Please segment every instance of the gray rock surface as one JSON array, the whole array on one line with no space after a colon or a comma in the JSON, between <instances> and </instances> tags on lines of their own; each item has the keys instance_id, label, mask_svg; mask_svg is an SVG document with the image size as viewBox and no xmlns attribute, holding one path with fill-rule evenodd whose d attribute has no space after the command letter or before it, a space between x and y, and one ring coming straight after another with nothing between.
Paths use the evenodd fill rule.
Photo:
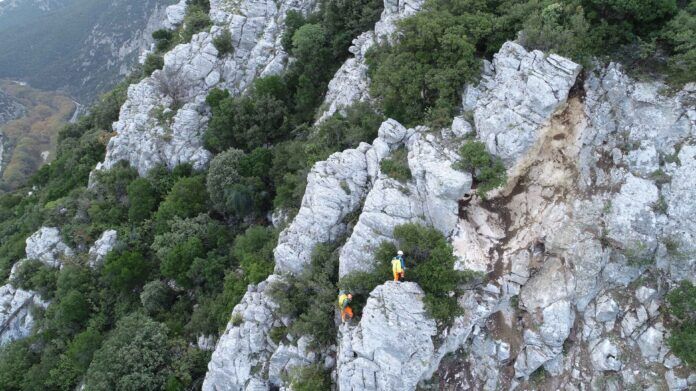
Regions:
<instances>
[{"instance_id":1,"label":"gray rock surface","mask_svg":"<svg viewBox=\"0 0 696 391\"><path fill-rule=\"evenodd\" d=\"M493 74L484 76L484 81L480 84L481 92L474 110L474 117L479 138L486 143L489 150L503 159L509 167L519 158L526 153L538 137L537 130L565 103L570 89L574 84L581 69L580 65L556 55L546 55L539 51L528 52L522 46L508 41L493 58Z\"/></svg>"},{"instance_id":2,"label":"gray rock surface","mask_svg":"<svg viewBox=\"0 0 696 391\"><path fill-rule=\"evenodd\" d=\"M354 271L368 271L373 267L375 251L383 241L393 241L393 231L396 226L407 223L419 223L435 227L447 236L453 235L457 225L457 200L471 190L472 178L470 174L452 168L452 164L459 159L456 149L461 141L452 137L449 128L439 133L430 133L427 128L406 129L399 125L399 132L392 132L393 127L381 126L380 131L380 139L390 143L390 149L394 150L401 145L408 150L408 164L413 178L404 184L380 171L374 184L365 200L360 217L351 235L341 250L340 256L339 275L343 276Z\"/></svg>"},{"instance_id":3,"label":"gray rock surface","mask_svg":"<svg viewBox=\"0 0 696 391\"><path fill-rule=\"evenodd\" d=\"M46 308L49 304L41 299L37 293L18 289L9 284L0 287L0 346L4 345L10 342L28 337L32 332L35 324L35 320L32 312L34 307Z\"/></svg>"},{"instance_id":4,"label":"gray rock surface","mask_svg":"<svg viewBox=\"0 0 696 391\"><path fill-rule=\"evenodd\" d=\"M96 240L93 246L89 249L88 258L89 266L93 268L101 265L108 254L116 244L118 236L117 232L114 230L108 230L103 232L99 239Z\"/></svg>"},{"instance_id":5,"label":"gray rock surface","mask_svg":"<svg viewBox=\"0 0 696 391\"><path fill-rule=\"evenodd\" d=\"M113 127L116 134L109 142L104 162L98 165L96 169L109 169L120 160L126 160L142 175L158 164L164 164L170 168L182 163L190 163L196 168L204 168L212 155L202 147L202 137L210 115L204 102L208 91L215 87L228 88L234 95L242 93L256 77L280 73L284 69L288 56L283 50L280 42L285 15L292 10L307 12L314 7L314 0L265 0L261 1L247 0L236 2L211 0L210 16L215 24L210 31L194 35L190 43L179 45L164 56L164 69L153 72L152 76L129 88L127 100L122 107L118 120ZM227 28L233 36L234 55L220 58L213 44L213 38ZM173 119L161 121L164 116L157 114L169 111L177 112Z\"/></svg>"},{"instance_id":6,"label":"gray rock surface","mask_svg":"<svg viewBox=\"0 0 696 391\"><path fill-rule=\"evenodd\" d=\"M63 242L58 229L53 227L43 227L30 236L26 241L26 255L27 259L40 261L48 266L55 267L62 267L61 260L65 257L69 257L74 254L72 249Z\"/></svg>"},{"instance_id":7,"label":"gray rock surface","mask_svg":"<svg viewBox=\"0 0 696 391\"><path fill-rule=\"evenodd\" d=\"M413 390L426 372L434 353L433 338L437 333L434 321L426 315L422 301L424 294L417 284L409 283L386 282L371 292L359 324L354 327L343 325L341 329L341 347L338 354L338 386L340 390Z\"/></svg>"},{"instance_id":8,"label":"gray rock surface","mask_svg":"<svg viewBox=\"0 0 696 391\"><path fill-rule=\"evenodd\" d=\"M268 279L257 286L251 286L240 303L234 309L231 316L231 320L219 341L213 353L203 385L203 391L220 391L268 389L269 385L268 378L263 374L269 370L271 358L278 346L270 339L269 333L272 328L282 326L282 322L274 313L277 306L268 296L267 292L268 286L281 277L272 274ZM275 363L280 361L277 356Z\"/></svg>"}]
</instances>

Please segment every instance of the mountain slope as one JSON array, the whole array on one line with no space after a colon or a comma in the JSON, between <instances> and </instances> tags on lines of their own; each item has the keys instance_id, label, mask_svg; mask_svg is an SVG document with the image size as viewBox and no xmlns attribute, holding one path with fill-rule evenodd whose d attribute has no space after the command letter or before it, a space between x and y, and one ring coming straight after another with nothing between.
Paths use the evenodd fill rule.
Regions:
<instances>
[{"instance_id":1,"label":"mountain slope","mask_svg":"<svg viewBox=\"0 0 696 391\"><path fill-rule=\"evenodd\" d=\"M170 0L147 0L143 1L125 0L65 0L45 2L36 2L28 0L17 0L3 5L0 9L0 51L3 55L0 59L0 77L25 81L35 87L50 90L63 90L83 102L90 102L99 94L106 91L124 77L137 62L142 50L149 48L152 42L151 33L163 25L165 7L175 2Z\"/></svg>"}]
</instances>

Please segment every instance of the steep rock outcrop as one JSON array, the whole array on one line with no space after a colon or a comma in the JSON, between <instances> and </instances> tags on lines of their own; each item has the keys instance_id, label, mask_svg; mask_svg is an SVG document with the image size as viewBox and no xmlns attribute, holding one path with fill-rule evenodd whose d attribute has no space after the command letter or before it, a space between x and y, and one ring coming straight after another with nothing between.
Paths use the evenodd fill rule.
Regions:
<instances>
[{"instance_id":1,"label":"steep rock outcrop","mask_svg":"<svg viewBox=\"0 0 696 391\"><path fill-rule=\"evenodd\" d=\"M341 328L341 347L338 353L338 386L340 390L413 390L425 372L426 373L434 354L433 338L437 333L435 322L425 312L423 301L424 294L416 283L387 282L372 291L365 307L359 324L354 327L344 324Z\"/></svg>"},{"instance_id":2,"label":"steep rock outcrop","mask_svg":"<svg viewBox=\"0 0 696 391\"><path fill-rule=\"evenodd\" d=\"M691 211L694 202L682 198L686 191L695 192L694 184L680 172L693 163L691 136L696 128L693 88L688 87L671 97L659 95L659 84L633 81L622 72L620 66L613 64L589 73L581 95L558 96L558 102L568 101L531 129L531 137L512 161L510 183L492 204L475 199L467 209L453 243L463 267L487 271L498 288L501 316L492 317L482 332L510 344L515 372L510 378L502 377L502 387L523 385L525 379L541 367L554 378L544 381L549 388L598 387L599 382L608 382L610 371L618 371L620 376L611 380L618 388L644 384L688 385L683 364L670 353L665 341L668 333L659 310L667 287L684 278L693 279L694 258L690 240L694 231L689 221L676 226L681 211ZM626 293L639 276L647 274L660 280ZM491 371L490 362L468 360L470 373ZM482 377L469 381L450 379L451 383L482 389L488 380ZM464 102L477 111L483 95L471 94ZM517 128L500 128L496 138L516 136ZM675 190L679 195L679 207L668 202ZM514 316L506 316L511 300ZM477 295L488 294L489 288L477 290ZM653 375L638 368L650 367ZM479 137L485 137L477 121ZM683 178L677 184L672 176Z\"/></svg>"},{"instance_id":3,"label":"steep rock outcrop","mask_svg":"<svg viewBox=\"0 0 696 391\"><path fill-rule=\"evenodd\" d=\"M0 287L0 345L29 336L32 332L35 324L33 313L34 308L46 308L50 303L43 300L37 292L23 290L15 287L10 283ZM59 229L51 227L43 227L27 239L25 250L27 258L16 262L13 266L10 275L10 282L14 278L20 265L28 259L37 260L50 267L62 267L62 261L64 257L73 256L73 251L61 240Z\"/></svg>"},{"instance_id":4,"label":"steep rock outcrop","mask_svg":"<svg viewBox=\"0 0 696 391\"><path fill-rule=\"evenodd\" d=\"M276 273L299 273L309 262L313 249L317 244L331 241L336 239L345 233L346 225L343 221L346 216L359 209L378 174L380 161L388 155L405 137L407 130L395 120L387 120L380 126L378 138L371 145L363 143L357 148L333 154L325 161L316 163L309 174L301 208L294 220L280 235L277 247L274 252L276 264Z\"/></svg>"},{"instance_id":5,"label":"steep rock outcrop","mask_svg":"<svg viewBox=\"0 0 696 391\"><path fill-rule=\"evenodd\" d=\"M26 239L26 255L27 259L40 261L48 266L55 267L62 267L61 260L64 257L68 257L74 255L73 250L64 243L61 237L58 228L52 227L43 227Z\"/></svg>"},{"instance_id":6,"label":"steep rock outcrop","mask_svg":"<svg viewBox=\"0 0 696 391\"><path fill-rule=\"evenodd\" d=\"M421 223L435 227L448 237L453 233L457 224L457 200L471 190L472 178L470 174L456 170L452 166L459 158L456 150L461 140L453 136L449 129L439 132L431 132L426 128L406 129L402 127L401 131L388 136L391 141L404 145L408 152L408 164L413 178L404 184L380 172L374 185L367 196L359 219L346 243L341 250L340 257L339 275L343 276L354 271L368 271L374 266L374 253L383 241L393 241L393 230L396 226L407 223ZM380 133L384 134L384 128L380 128Z\"/></svg>"},{"instance_id":7,"label":"steep rock outcrop","mask_svg":"<svg viewBox=\"0 0 696 391\"><path fill-rule=\"evenodd\" d=\"M116 230L108 230L103 232L99 239L98 238L88 252L88 258L89 266L93 268L101 265L108 254L113 249L117 242L118 234Z\"/></svg>"},{"instance_id":8,"label":"steep rock outcrop","mask_svg":"<svg viewBox=\"0 0 696 391\"><path fill-rule=\"evenodd\" d=\"M165 55L163 68L137 84L129 87L128 98L121 109L119 119L114 125L115 136L109 141L105 161L98 165L96 169L109 169L119 161L126 160L142 175L149 171L154 165L163 164L170 168L181 163L190 163L197 168L205 167L211 156L203 147L202 138L209 116L204 102L208 91L214 87L228 88L233 94L240 94L256 77L280 73L284 69L288 56L283 50L280 41L285 14L291 10L306 12L314 7L314 0L287 0L279 2L274 0L230 2L212 0L210 15L215 24L210 31L194 35L190 43L179 45ZM229 29L233 38L234 55L220 57L212 41L224 29ZM171 111L177 112L174 116L164 114Z\"/></svg>"},{"instance_id":9,"label":"steep rock outcrop","mask_svg":"<svg viewBox=\"0 0 696 391\"><path fill-rule=\"evenodd\" d=\"M570 89L575 83L576 78L581 70L581 66L557 55L547 55L539 51L529 52L517 43L507 41L495 56L492 63L479 87L478 98L474 111L474 117L479 138L486 143L489 150L503 159L509 167L528 150L537 140L537 129L547 121L555 111L565 103Z\"/></svg>"},{"instance_id":10,"label":"steep rock outcrop","mask_svg":"<svg viewBox=\"0 0 696 391\"><path fill-rule=\"evenodd\" d=\"M285 324L274 314L277 306L269 296L267 291L272 283L282 277L271 275L268 279L257 286L251 286L240 303L236 306L232 313L232 318L213 353L203 385L203 391L264 390L269 389L268 373L271 362L271 357L278 346L271 340L269 333L273 327L279 327Z\"/></svg>"}]
</instances>

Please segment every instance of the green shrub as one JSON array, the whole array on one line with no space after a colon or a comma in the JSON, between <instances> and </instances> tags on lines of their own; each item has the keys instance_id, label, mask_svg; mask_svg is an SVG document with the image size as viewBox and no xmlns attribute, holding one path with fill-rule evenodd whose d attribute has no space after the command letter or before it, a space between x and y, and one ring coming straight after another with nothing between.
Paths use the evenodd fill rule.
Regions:
<instances>
[{"instance_id":1,"label":"green shrub","mask_svg":"<svg viewBox=\"0 0 696 391\"><path fill-rule=\"evenodd\" d=\"M352 306L360 313L369 293L375 288L391 278L391 269L390 260L396 255L397 247L405 252L405 264L407 271L407 280L417 282L426 294L424 302L429 314L444 325L448 325L463 311L457 302L457 296L460 292L460 285L470 282L479 277L478 273L467 271L459 271L454 269L456 259L451 246L440 232L432 228L428 228L415 224L406 224L395 227L394 234L397 244L385 242L378 249L375 256L376 260L375 269L371 272L359 272L351 273L343 277L339 283L339 287L343 290L351 292L356 296Z\"/></svg>"},{"instance_id":2,"label":"green shrub","mask_svg":"<svg viewBox=\"0 0 696 391\"><path fill-rule=\"evenodd\" d=\"M164 200L160 205L155 217L158 232L164 232L168 227L171 220L175 217L188 218L206 212L208 208L208 199L205 187L205 177L200 175L193 177L185 177L178 180Z\"/></svg>"},{"instance_id":3,"label":"green shrub","mask_svg":"<svg viewBox=\"0 0 696 391\"><path fill-rule=\"evenodd\" d=\"M500 159L492 155L488 152L484 143L477 141L470 141L461 147L459 152L461 160L456 163L455 167L462 170L470 171L473 175L478 194L484 199L486 192L502 186L507 182L507 175L505 167Z\"/></svg>"},{"instance_id":4,"label":"green shrub","mask_svg":"<svg viewBox=\"0 0 696 391\"><path fill-rule=\"evenodd\" d=\"M666 298L669 304L668 311L672 318L670 323L671 333L668 343L674 354L681 359L688 365L692 367L696 365L696 287L690 282L684 279L680 285L669 292Z\"/></svg>"},{"instance_id":5,"label":"green shrub","mask_svg":"<svg viewBox=\"0 0 696 391\"><path fill-rule=\"evenodd\" d=\"M380 167L381 171L390 177L404 183L411 179L412 177L411 171L408 164L408 151L403 147L398 148L400 149L395 150L389 158L383 159L380 163Z\"/></svg>"},{"instance_id":6,"label":"green shrub","mask_svg":"<svg viewBox=\"0 0 696 391\"><path fill-rule=\"evenodd\" d=\"M12 281L13 285L22 289L36 291L41 295L43 299L51 299L55 294L58 277L58 269L48 266L37 260L27 260L22 262L17 268L16 272Z\"/></svg>"},{"instance_id":7,"label":"green shrub","mask_svg":"<svg viewBox=\"0 0 696 391\"><path fill-rule=\"evenodd\" d=\"M274 261L273 251L277 242L277 233L272 227L252 226L245 231L244 234L237 236L234 242L233 255L238 261L244 272L247 282L251 284L257 284L266 279L272 272L275 264Z\"/></svg>"},{"instance_id":8,"label":"green shrub","mask_svg":"<svg viewBox=\"0 0 696 391\"><path fill-rule=\"evenodd\" d=\"M143 64L142 69L144 76L150 76L155 70L159 70L163 68L164 64L164 58L160 55L153 53L147 54L147 56Z\"/></svg>"},{"instance_id":9,"label":"green shrub","mask_svg":"<svg viewBox=\"0 0 696 391\"><path fill-rule=\"evenodd\" d=\"M174 34L171 30L165 29L160 29L153 32L152 36L155 41L156 47L157 52L162 53L168 51L172 46L174 38Z\"/></svg>"},{"instance_id":10,"label":"green shrub","mask_svg":"<svg viewBox=\"0 0 696 391\"><path fill-rule=\"evenodd\" d=\"M225 188L240 181L241 177L238 172L240 159L244 156L244 152L237 149L230 149L219 154L211 161L209 170L206 181L206 188L214 208L221 212L225 212L226 201L224 192Z\"/></svg>"},{"instance_id":11,"label":"green shrub","mask_svg":"<svg viewBox=\"0 0 696 391\"><path fill-rule=\"evenodd\" d=\"M181 34L181 36L184 42L190 42L190 41L194 34L198 33L207 29L212 25L212 23L204 6L189 3L187 7L186 14L184 18Z\"/></svg>"},{"instance_id":12,"label":"green shrub","mask_svg":"<svg viewBox=\"0 0 696 391\"><path fill-rule=\"evenodd\" d=\"M284 96L277 96L276 93L282 93L282 89L271 92L265 89L256 86L266 87L265 79L257 79L249 95L238 97L226 96L218 90L213 90L210 98L206 100L211 106L213 116L204 136L204 141L207 148L214 152L221 152L232 147L249 151L269 143L273 143L287 137L286 118L288 114ZM274 81L279 80L273 76Z\"/></svg>"},{"instance_id":13,"label":"green shrub","mask_svg":"<svg viewBox=\"0 0 696 391\"><path fill-rule=\"evenodd\" d=\"M19 391L24 389L23 384L23 379L29 370L39 358L38 352L31 345L31 339L26 339L7 344L0 348L0 389L11 391Z\"/></svg>"},{"instance_id":14,"label":"green shrub","mask_svg":"<svg viewBox=\"0 0 696 391\"><path fill-rule=\"evenodd\" d=\"M146 282L148 278L151 268L149 262L145 259L143 255L137 252L128 251L121 253L113 251L106 256L104 266L101 273L103 281L111 287L124 293L129 293Z\"/></svg>"},{"instance_id":15,"label":"green shrub","mask_svg":"<svg viewBox=\"0 0 696 391\"><path fill-rule=\"evenodd\" d=\"M315 364L307 366L301 366L294 369L291 374L291 386L293 390L300 391L323 391L331 389L331 380L330 373L319 364Z\"/></svg>"},{"instance_id":16,"label":"green shrub","mask_svg":"<svg viewBox=\"0 0 696 391\"><path fill-rule=\"evenodd\" d=\"M368 54L369 73L372 81L370 89L372 96L378 99L386 116L393 118L408 126L415 125L423 121L425 117L426 109L444 110L451 115L460 100L459 93L461 86L477 77L480 71L480 61L475 56L476 48L466 24L449 11L430 11L426 10L400 22L398 30L399 41L394 46L384 45L374 47Z\"/></svg>"},{"instance_id":17,"label":"green shrub","mask_svg":"<svg viewBox=\"0 0 696 391\"><path fill-rule=\"evenodd\" d=\"M168 339L168 330L162 324L155 322L143 315L137 313L121 319L113 332L106 340L100 349L95 353L85 377L85 388L92 390L147 390L162 389L170 373L173 356L170 349L171 345Z\"/></svg>"},{"instance_id":18,"label":"green shrub","mask_svg":"<svg viewBox=\"0 0 696 391\"><path fill-rule=\"evenodd\" d=\"M149 315L155 315L169 308L173 302L174 296L172 290L163 282L159 280L155 280L148 283L144 286L143 291L140 295L140 299L143 307Z\"/></svg>"},{"instance_id":19,"label":"green shrub","mask_svg":"<svg viewBox=\"0 0 696 391\"><path fill-rule=\"evenodd\" d=\"M152 185L150 181L144 178L137 178L128 185L127 191L129 204L128 215L129 222L139 222L148 219L157 207L160 200L155 188Z\"/></svg>"},{"instance_id":20,"label":"green shrub","mask_svg":"<svg viewBox=\"0 0 696 391\"><path fill-rule=\"evenodd\" d=\"M213 39L213 43L218 51L218 56L222 57L228 54L233 54L234 46L233 48L232 36L229 30L225 28L218 36Z\"/></svg>"},{"instance_id":21,"label":"green shrub","mask_svg":"<svg viewBox=\"0 0 696 391\"><path fill-rule=\"evenodd\" d=\"M310 266L298 276L288 276L282 281L276 282L271 288L271 295L278 304L282 314L295 319L289 328L288 333L295 336L302 335L312 336L312 343L319 347L327 347L334 343L336 332L336 326L334 319L337 296L336 282L338 259L337 245L321 244L314 249Z\"/></svg>"}]
</instances>

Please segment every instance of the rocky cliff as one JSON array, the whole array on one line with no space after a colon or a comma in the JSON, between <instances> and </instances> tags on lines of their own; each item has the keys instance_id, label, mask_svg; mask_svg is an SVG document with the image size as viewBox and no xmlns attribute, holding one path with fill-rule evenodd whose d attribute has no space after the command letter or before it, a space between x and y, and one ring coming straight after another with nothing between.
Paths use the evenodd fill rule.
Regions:
<instances>
[{"instance_id":1,"label":"rocky cliff","mask_svg":"<svg viewBox=\"0 0 696 391\"><path fill-rule=\"evenodd\" d=\"M273 1L251 1L231 2L219 0L211 0L210 16L215 25L209 32L202 32L194 36L190 43L179 45L164 56L164 67L139 83L129 88L128 99L121 109L119 121L114 124L115 137L110 140L105 161L96 169L109 169L120 160L126 160L143 175L159 163L171 168L182 163L190 163L196 168L205 167L212 155L202 147L202 135L205 130L210 114L205 103L206 94L214 87L229 89L233 94L241 94L256 77L280 73L286 65L288 58L281 45L282 25L288 11L294 10L306 13L313 8L315 2L311 0ZM219 56L212 39L225 29L229 30L233 38L233 55ZM157 112L173 113L172 120L164 123L155 116Z\"/></svg>"},{"instance_id":2,"label":"rocky cliff","mask_svg":"<svg viewBox=\"0 0 696 391\"><path fill-rule=\"evenodd\" d=\"M463 116L456 118L450 128L435 132L426 128L407 129L393 120L384 122L374 143L336 154L312 169L301 210L282 234L276 252L276 275L301 272L307 265L313 246L345 234L344 216L359 211L360 215L340 253L340 274L372 268L373 252L379 242L392 240L392 227L408 221L435 226L449 238L459 259L457 268L484 271L488 280L458 299L465 313L447 330L437 330L420 305L422 293L416 285L386 283L373 291L359 323L341 328L336 340L336 359L326 361L340 390L388 389L393 390L415 389L418 384L444 389L621 389L643 387L683 390L696 386L696 375L671 352L665 341L670 337L662 309L665 293L681 279L694 280L696 228L687 216L693 215L695 183L687 173L696 162L691 140L696 130L695 89L690 85L672 95L662 95L660 83L634 81L616 63L580 74L581 67L565 58L527 50L509 41L487 65L480 83L465 88ZM204 390L249 389L270 383L280 385L269 372L281 348L269 338L275 306L262 285L251 290L234 312L242 315L240 324L231 323L214 352ZM483 199L471 194L471 175L450 168L457 158L454 152L465 136L478 138L507 163L508 185ZM403 145L414 178L403 184L381 172L378 162ZM368 96L366 88L339 98L336 87L333 102L350 102ZM310 364L314 358L300 354L290 361L294 366ZM344 68L332 84L345 77Z\"/></svg>"}]
</instances>

